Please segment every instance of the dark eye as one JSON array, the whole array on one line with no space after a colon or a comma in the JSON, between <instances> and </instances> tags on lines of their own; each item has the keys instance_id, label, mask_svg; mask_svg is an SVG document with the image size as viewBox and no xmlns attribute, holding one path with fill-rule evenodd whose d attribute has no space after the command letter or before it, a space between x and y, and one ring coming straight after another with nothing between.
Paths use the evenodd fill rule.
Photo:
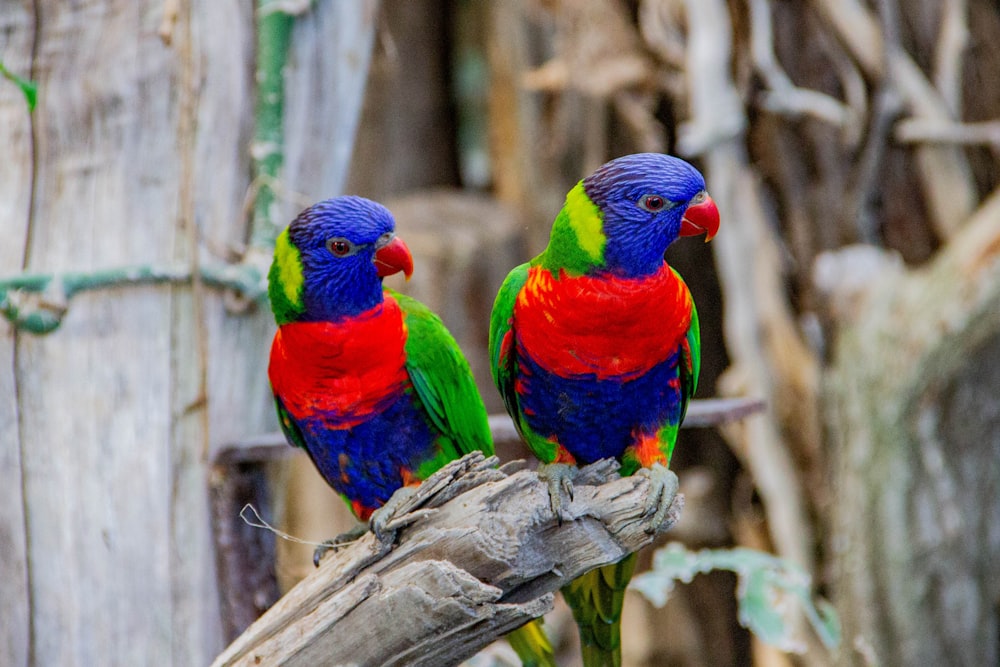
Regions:
<instances>
[{"instance_id":1,"label":"dark eye","mask_svg":"<svg viewBox=\"0 0 1000 667\"><path fill-rule=\"evenodd\" d=\"M666 202L663 197L656 195L649 194L640 198L639 202L639 206L644 209L651 212L657 212L663 210L666 206Z\"/></svg>"},{"instance_id":2,"label":"dark eye","mask_svg":"<svg viewBox=\"0 0 1000 667\"><path fill-rule=\"evenodd\" d=\"M326 245L327 249L336 257L344 257L352 253L354 249L353 245L349 240L342 238L332 238L327 240Z\"/></svg>"}]
</instances>

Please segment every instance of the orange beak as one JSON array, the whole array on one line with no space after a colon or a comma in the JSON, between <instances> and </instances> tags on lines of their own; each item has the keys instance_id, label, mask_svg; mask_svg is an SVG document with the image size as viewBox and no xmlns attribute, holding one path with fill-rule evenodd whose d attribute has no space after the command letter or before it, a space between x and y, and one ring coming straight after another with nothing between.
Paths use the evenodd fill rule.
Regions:
<instances>
[{"instance_id":1,"label":"orange beak","mask_svg":"<svg viewBox=\"0 0 1000 667\"><path fill-rule=\"evenodd\" d=\"M385 277L402 271L408 281L413 271L413 263L412 256L408 247L400 238L394 236L390 242L376 251L374 261L379 277Z\"/></svg>"},{"instance_id":2,"label":"orange beak","mask_svg":"<svg viewBox=\"0 0 1000 667\"><path fill-rule=\"evenodd\" d=\"M683 218L680 231L680 236L695 236L706 233L706 242L710 241L717 233L720 225L720 216L717 206L708 193L703 191L687 209Z\"/></svg>"}]
</instances>

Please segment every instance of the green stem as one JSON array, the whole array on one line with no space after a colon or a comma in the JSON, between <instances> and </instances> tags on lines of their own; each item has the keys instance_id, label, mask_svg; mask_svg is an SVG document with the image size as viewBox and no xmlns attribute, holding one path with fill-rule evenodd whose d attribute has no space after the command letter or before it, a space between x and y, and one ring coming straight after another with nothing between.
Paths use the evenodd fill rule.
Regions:
<instances>
[{"instance_id":1,"label":"green stem","mask_svg":"<svg viewBox=\"0 0 1000 667\"><path fill-rule=\"evenodd\" d=\"M181 265L167 266L153 266L146 265L85 272L70 272L59 274L37 274L27 273L0 280L0 314L16 328L35 334L46 334L58 328L73 296L81 292L126 286L161 284L186 284L191 282L193 276L189 267ZM264 302L267 292L266 281L258 269L250 265L214 263L201 266L199 272L202 282L209 287L232 290L247 301Z\"/></svg>"},{"instance_id":2,"label":"green stem","mask_svg":"<svg viewBox=\"0 0 1000 667\"><path fill-rule=\"evenodd\" d=\"M8 70L2 61L0 61L0 75L12 82L19 87L28 105L29 113L33 111L35 107L37 99L37 84L30 80L21 77Z\"/></svg>"},{"instance_id":3,"label":"green stem","mask_svg":"<svg viewBox=\"0 0 1000 667\"><path fill-rule=\"evenodd\" d=\"M251 152L254 182L256 190L251 227L251 247L271 250L281 227L278 220L276 184L279 183L284 159L284 75L291 38L294 17L279 8L280 3L275 0L257 0L257 60L256 71L257 93L255 112L255 134Z\"/></svg>"}]
</instances>

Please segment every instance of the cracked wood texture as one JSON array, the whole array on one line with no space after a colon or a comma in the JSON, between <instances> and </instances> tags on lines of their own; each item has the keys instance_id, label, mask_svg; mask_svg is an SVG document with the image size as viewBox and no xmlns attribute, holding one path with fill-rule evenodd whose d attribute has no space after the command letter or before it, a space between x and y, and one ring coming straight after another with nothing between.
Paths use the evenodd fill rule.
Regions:
<instances>
[{"instance_id":1,"label":"cracked wood texture","mask_svg":"<svg viewBox=\"0 0 1000 667\"><path fill-rule=\"evenodd\" d=\"M832 549L836 572L834 589L844 626L844 662L889 665L996 665L1000 659L1000 502L1000 449L1000 194L993 194L926 268L905 271L898 263L869 278L873 288L861 294L854 318L839 329L834 364L826 386L831 405L827 415L835 447Z\"/></svg>"},{"instance_id":2,"label":"cracked wood texture","mask_svg":"<svg viewBox=\"0 0 1000 667\"><path fill-rule=\"evenodd\" d=\"M36 338L0 324L0 658L2 665L205 665L224 646L208 507L209 459L218 445L276 428L264 369L274 321L267 310L228 311L223 293L183 286L114 289L77 296L58 331ZM78 2L0 0L0 58L12 71L38 81L38 106L30 116L15 86L0 79L0 274L102 269L134 264L237 260L247 235L244 207L250 185L249 146L253 122L254 3L233 1L97 0ZM297 120L286 128L287 169L297 192L313 200L341 191L358 114L372 38L375 2L317 2L296 21L286 87L288 116ZM276 214L285 222L300 202L285 202Z\"/></svg>"},{"instance_id":3,"label":"cracked wood texture","mask_svg":"<svg viewBox=\"0 0 1000 667\"><path fill-rule=\"evenodd\" d=\"M565 499L561 523L551 513L547 486L520 461L495 469L497 459L477 452L453 462L424 482L394 515L390 525L408 526L398 532L396 546L384 545L370 532L348 547L324 559L320 568L292 589L217 658L212 667L265 664L286 666L326 664L435 666L457 664L508 631L551 609L554 591L586 571L617 560L651 543L657 532L665 531L677 521L684 501L676 495L661 526L652 526L648 479L639 475L618 479L614 462L600 462L580 471L572 502Z\"/></svg>"}]
</instances>

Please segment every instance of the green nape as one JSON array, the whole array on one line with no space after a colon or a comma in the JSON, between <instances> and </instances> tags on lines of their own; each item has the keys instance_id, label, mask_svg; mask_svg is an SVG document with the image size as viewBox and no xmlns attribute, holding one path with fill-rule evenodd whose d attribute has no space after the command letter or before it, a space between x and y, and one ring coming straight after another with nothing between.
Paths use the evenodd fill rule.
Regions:
<instances>
[{"instance_id":1,"label":"green nape","mask_svg":"<svg viewBox=\"0 0 1000 667\"><path fill-rule=\"evenodd\" d=\"M562 269L571 275L582 275L592 268L604 265L604 250L606 239L603 229L603 216L600 210L587 195L581 180L568 192L564 205L553 224L549 244L543 253L536 259L535 263L555 273Z\"/></svg>"},{"instance_id":2,"label":"green nape","mask_svg":"<svg viewBox=\"0 0 1000 667\"><path fill-rule=\"evenodd\" d=\"M275 243L274 258L268 274L268 294L272 310L278 325L294 322L305 309L302 300L302 291L304 279L300 254L298 249L291 243L287 228L278 235Z\"/></svg>"}]
</instances>

